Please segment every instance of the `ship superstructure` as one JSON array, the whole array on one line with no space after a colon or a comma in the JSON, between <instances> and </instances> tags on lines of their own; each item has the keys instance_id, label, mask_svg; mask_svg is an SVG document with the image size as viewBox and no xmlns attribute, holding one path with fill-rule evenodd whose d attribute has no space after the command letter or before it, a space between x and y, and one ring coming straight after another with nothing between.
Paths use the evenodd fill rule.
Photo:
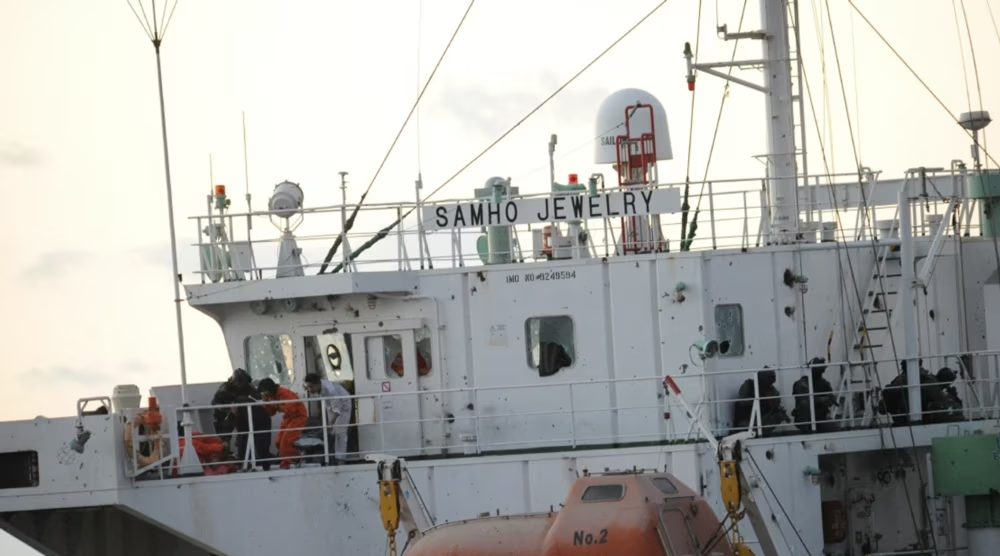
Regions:
<instances>
[{"instance_id":1,"label":"ship superstructure","mask_svg":"<svg viewBox=\"0 0 1000 556\"><path fill-rule=\"evenodd\" d=\"M698 72L726 77L716 67L760 65L768 79L756 85L766 104L769 151L765 175L712 192L719 182L664 184L657 165L672 158L666 108L648 91L622 88L597 108L595 159L608 172L557 180L553 163L548 194L524 196L507 177L490 177L471 199L369 206L370 211L392 212L397 222L372 239L347 234L352 206L307 208L300 183L278 183L266 212L231 212L224 187L209 199L209 214L194 219L202 232L200 283L185 286L187 303L220 323L233 366L301 393L308 372L350 386L353 410L347 463L327 466L332 445L324 438L292 469L263 471L254 450L224 474L203 458L197 470L180 461L181 445L214 433L212 399L219 382L152 387L152 405L101 398L82 400L76 417L4 423L0 428L0 526L47 554L180 554L263 555L285 550L371 556L386 548L370 454L403 456L435 523L506 514L555 511L573 480L587 470L666 469L723 514L716 455L700 440L699 423L720 438L740 429L756 435L744 445L776 513L769 524L782 554L991 554L1000 538L1000 439L1000 288L994 191L1000 183L977 142L989 114L971 111L959 122L975 136L974 160L915 167L896 179L865 168L852 175L807 175L795 136L804 133L801 68L796 69L795 1L760 0L762 30L723 36L762 42L762 59L718 64L688 62L690 87ZM329 221L341 247L320 272L303 262L295 230L302 218ZM836 404L824 420L810 363L821 356ZM761 378L771 370L787 420L775 423ZM696 244L687 191L704 187L708 190ZM278 237L249 236L246 221L277 222ZM921 371L947 368L957 379L928 385ZM308 399L310 415L325 425L327 399ZM926 405L946 389L961 405ZM735 407L742 397L749 405L749 422L742 422ZM793 395L799 383L806 385L805 406ZM111 411L93 414L94 403Z\"/></svg>"}]
</instances>

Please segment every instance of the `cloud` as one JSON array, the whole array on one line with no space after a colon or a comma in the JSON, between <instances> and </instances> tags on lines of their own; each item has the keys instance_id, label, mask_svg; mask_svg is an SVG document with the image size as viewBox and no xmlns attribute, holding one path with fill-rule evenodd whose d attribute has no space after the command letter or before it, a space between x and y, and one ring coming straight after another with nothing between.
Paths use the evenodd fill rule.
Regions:
<instances>
[{"instance_id":1,"label":"cloud","mask_svg":"<svg viewBox=\"0 0 1000 556\"><path fill-rule=\"evenodd\" d=\"M125 372L132 374L144 374L150 371L151 369L150 365L143 361L136 359L129 359L121 362L120 369Z\"/></svg>"},{"instance_id":2,"label":"cloud","mask_svg":"<svg viewBox=\"0 0 1000 556\"><path fill-rule=\"evenodd\" d=\"M40 165L42 161L41 153L37 150L16 142L0 143L0 165L4 165L18 167L31 167Z\"/></svg>"},{"instance_id":3,"label":"cloud","mask_svg":"<svg viewBox=\"0 0 1000 556\"><path fill-rule=\"evenodd\" d=\"M24 373L20 377L21 381L28 387L47 388L56 385L63 385L72 384L89 386L100 383L106 383L111 381L111 376L103 372L89 369L57 365L45 368L34 368Z\"/></svg>"},{"instance_id":4,"label":"cloud","mask_svg":"<svg viewBox=\"0 0 1000 556\"><path fill-rule=\"evenodd\" d=\"M431 105L430 110L444 113L455 118L470 131L494 138L508 129L537 106L563 83L551 72L545 72L535 77L524 79L505 85L499 82L488 87L476 84L446 84L441 95ZM595 114L599 104L609 93L608 89L597 87L576 87L571 85L551 100L536 115L543 112L559 121L579 124L581 115ZM518 90L511 90L515 84Z\"/></svg>"},{"instance_id":5,"label":"cloud","mask_svg":"<svg viewBox=\"0 0 1000 556\"><path fill-rule=\"evenodd\" d=\"M76 270L90 263L95 255L89 251L71 250L61 250L44 253L33 263L21 270L20 277L23 281L32 282L56 279Z\"/></svg>"}]
</instances>

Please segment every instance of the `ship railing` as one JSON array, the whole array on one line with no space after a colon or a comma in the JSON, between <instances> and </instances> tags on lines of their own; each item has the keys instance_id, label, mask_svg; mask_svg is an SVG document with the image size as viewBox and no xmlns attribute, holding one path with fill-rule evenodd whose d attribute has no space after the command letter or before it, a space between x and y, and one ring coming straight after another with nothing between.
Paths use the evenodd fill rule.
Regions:
<instances>
[{"instance_id":1,"label":"ship railing","mask_svg":"<svg viewBox=\"0 0 1000 556\"><path fill-rule=\"evenodd\" d=\"M346 425L359 446L344 453L346 462L362 461L368 453L385 453L409 457L435 457L450 454L478 455L516 450L599 448L643 443L698 441L698 432L680 403L664 388L662 375L629 378L385 393L346 396L356 404L367 400L376 409L403 404L407 397L441 400L441 416L422 415ZM905 402L909 385L893 385L887 376L840 393L828 391L837 397L824 418L823 391L817 392L807 365L729 370L710 368L705 371L671 375L699 419L717 438L742 430L755 431L758 436L811 434L895 426L908 423L909 410L884 402L887 392ZM921 412L924 424L1000 419L1000 351L923 355L926 369L950 367L957 377L951 384L933 379L914 386L933 400ZM278 468L282 461L307 466L334 463L334 446L326 417L328 405L339 398L303 397L298 402L266 401L234 406L244 411L249 405L280 406L286 403L319 404L317 423L282 430L315 436L312 453L267 457L255 451L253 420L249 419L249 431L219 435L207 430L196 437L196 443L218 437L216 449L228 443L235 454L239 437L245 437L246 450L240 460L212 460L222 452L207 450L202 462L206 474L258 469L266 464ZM139 466L138 442L133 443L129 476L164 480L178 475L179 438L171 426L178 422L178 407L165 408L164 438L171 451L155 461ZM537 410L504 409L501 400L517 400L519 393L532 400L546 400ZM774 371L779 396L760 395L760 371ZM825 381L847 371L856 361L826 363ZM464 415L452 408L465 406L469 399L475 408L494 406L488 411L473 410ZM737 403L748 410L748 422L734 422ZM424 433L437 427L440 441L428 446ZM869 420L859 423L850 408L868 413ZM753 384L753 395L744 397L739 391L744 384ZM803 378L808 388L796 394L793 384ZM617 392L619 400L636 400L618 405L606 401ZM399 429L413 430L414 437L400 438ZM195 406L192 411L215 410L216 406ZM775 401L781 404L781 414L769 409ZM954 388L953 397L943 395L947 387ZM935 388L942 395L928 396ZM269 439L278 431L268 430Z\"/></svg>"},{"instance_id":2,"label":"ship railing","mask_svg":"<svg viewBox=\"0 0 1000 556\"><path fill-rule=\"evenodd\" d=\"M476 242L484 230L469 228L429 231L422 221L421 207L461 202L470 203L466 198L421 203L369 203L362 207L355 224L327 270L384 271L477 266L485 263ZM770 228L767 224L767 179L734 179L690 183L689 228L697 210L699 229L688 246L682 246L682 213L661 215L660 229L666 250L749 249L770 243ZM192 217L200 263L194 263L201 282L237 281L270 278L295 272L279 260L278 253L287 221L266 210L257 212ZM875 186L895 187L896 182L877 184L874 172L865 172L859 184L857 173L807 176L800 179L809 186L800 188L800 210L805 244L838 241L868 241L882 234L874 229L897 208L894 195L877 194ZM293 230L301 253L303 274L317 273L334 241L341 237L342 221L355 207L337 206L300 209L293 219L301 224ZM910 188L931 187L924 203L914 203L914 237L932 235L952 196L965 194L963 175L951 170L927 173L928 179ZM612 257L623 253L621 218L583 221L588 243L559 250L558 257ZM513 225L509 251L497 253L499 260L518 262L546 259L550 255L535 245L538 236L545 234L545 225ZM980 221L971 208L962 212L959 235L977 235ZM510 201L548 197L550 193L510 196ZM673 188L683 192L685 183L652 185L653 189ZM848 193L865 186L867 204L860 202L861 196ZM361 246L384 235L354 261ZM398 219L401 224L386 230L382 228ZM705 192L706 202L699 204L698 193ZM649 253L665 248L650 244ZM274 232L268 233L267 220L274 224Z\"/></svg>"}]
</instances>

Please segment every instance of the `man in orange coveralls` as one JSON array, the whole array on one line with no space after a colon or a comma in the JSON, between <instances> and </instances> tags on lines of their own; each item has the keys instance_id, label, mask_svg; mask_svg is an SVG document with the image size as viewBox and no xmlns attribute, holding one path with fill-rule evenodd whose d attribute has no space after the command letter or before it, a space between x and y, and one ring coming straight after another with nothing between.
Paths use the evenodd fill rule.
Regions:
<instances>
[{"instance_id":1,"label":"man in orange coveralls","mask_svg":"<svg viewBox=\"0 0 1000 556\"><path fill-rule=\"evenodd\" d=\"M280 460L281 469L287 469L291 466L293 458L299 455L299 451L294 447L294 443L301 435L302 430L287 430L305 428L307 421L307 412L305 404L300 401L298 396L287 388L277 385L270 377L259 380L258 389L264 401L285 401L290 403L264 405L266 410L271 416L280 411L283 416L276 439Z\"/></svg>"}]
</instances>

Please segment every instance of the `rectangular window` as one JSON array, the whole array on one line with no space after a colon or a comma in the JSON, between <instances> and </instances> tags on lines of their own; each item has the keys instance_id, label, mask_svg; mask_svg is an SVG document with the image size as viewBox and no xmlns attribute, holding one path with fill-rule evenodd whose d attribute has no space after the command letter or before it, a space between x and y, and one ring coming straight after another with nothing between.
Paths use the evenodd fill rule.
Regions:
<instances>
[{"instance_id":1,"label":"rectangular window","mask_svg":"<svg viewBox=\"0 0 1000 556\"><path fill-rule=\"evenodd\" d=\"M587 487L583 494L581 499L585 502L612 501L620 500L624 498L625 488L624 484L606 484L604 485L595 485Z\"/></svg>"},{"instance_id":2,"label":"rectangular window","mask_svg":"<svg viewBox=\"0 0 1000 556\"><path fill-rule=\"evenodd\" d=\"M715 338L719 345L719 357L741 357L744 353L744 333L742 309L741 304L722 304L714 306Z\"/></svg>"},{"instance_id":3,"label":"rectangular window","mask_svg":"<svg viewBox=\"0 0 1000 556\"><path fill-rule=\"evenodd\" d=\"M37 452L33 451L12 452L0 453L0 489L30 488L39 486L39 468Z\"/></svg>"},{"instance_id":4,"label":"rectangular window","mask_svg":"<svg viewBox=\"0 0 1000 556\"><path fill-rule=\"evenodd\" d=\"M322 377L334 382L350 382L354 380L355 372L353 365L352 339L350 334L333 333L331 334L322 334L304 338L307 362L309 366L309 371L317 373Z\"/></svg>"},{"instance_id":5,"label":"rectangular window","mask_svg":"<svg viewBox=\"0 0 1000 556\"><path fill-rule=\"evenodd\" d=\"M574 323L570 316L545 316L543 317L530 317L525 324L525 333L528 364L530 368L538 370L539 376L545 377L555 375L560 369L571 367L575 362Z\"/></svg>"},{"instance_id":6,"label":"rectangular window","mask_svg":"<svg viewBox=\"0 0 1000 556\"><path fill-rule=\"evenodd\" d=\"M290 385L294 380L293 357L293 346L292 337L287 334L259 334L247 337L245 341L245 355L247 371L254 381L269 377L278 385Z\"/></svg>"}]
</instances>

